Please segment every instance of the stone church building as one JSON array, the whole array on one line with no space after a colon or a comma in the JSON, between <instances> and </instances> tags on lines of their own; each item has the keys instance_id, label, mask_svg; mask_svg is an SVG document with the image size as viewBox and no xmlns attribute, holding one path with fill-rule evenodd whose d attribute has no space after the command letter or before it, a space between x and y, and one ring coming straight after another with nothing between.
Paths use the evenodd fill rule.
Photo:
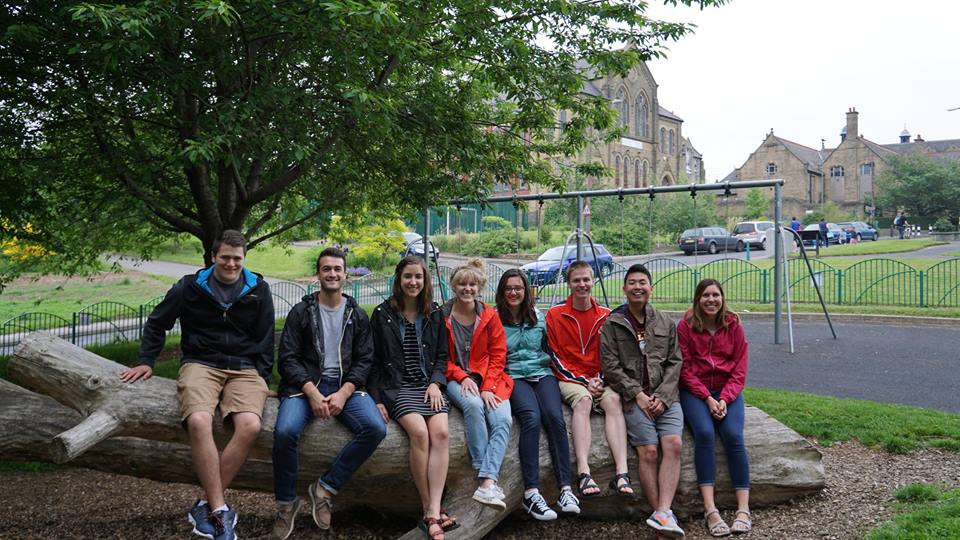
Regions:
<instances>
[{"instance_id":1,"label":"stone church building","mask_svg":"<svg viewBox=\"0 0 960 540\"><path fill-rule=\"evenodd\" d=\"M803 216L806 211L819 209L826 201L832 201L845 210L852 210L859 216L865 216L872 210L871 201L876 200L875 178L888 167L889 157L919 152L938 159L960 159L960 139L925 141L919 135L911 142L909 132L905 129L900 133L898 144L878 144L859 134L858 112L852 108L846 112L846 123L840 134L841 142L836 148L823 148L819 150L779 137L771 130L760 145L741 166L727 175L721 182L775 178L784 178L783 197L783 216ZM727 203L732 213L742 211L745 194L739 194ZM769 195L772 201L773 189L768 189Z\"/></svg>"},{"instance_id":2,"label":"stone church building","mask_svg":"<svg viewBox=\"0 0 960 540\"><path fill-rule=\"evenodd\" d=\"M656 82L646 63L642 63L625 77L595 73L585 64L580 67L591 74L582 91L584 95L604 97L619 114L619 122L625 133L619 140L589 147L577 158L578 162L601 162L613 175L603 179L587 179L590 188L643 187L705 181L705 172L702 156L682 133L683 119L662 105ZM562 110L557 120L561 123L566 121Z\"/></svg>"}]
</instances>

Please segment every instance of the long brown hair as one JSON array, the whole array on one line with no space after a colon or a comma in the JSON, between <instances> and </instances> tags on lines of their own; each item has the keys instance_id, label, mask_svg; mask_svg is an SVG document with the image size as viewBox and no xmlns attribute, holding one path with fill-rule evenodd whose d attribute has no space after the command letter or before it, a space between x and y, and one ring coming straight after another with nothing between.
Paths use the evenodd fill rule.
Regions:
<instances>
[{"instance_id":1,"label":"long brown hair","mask_svg":"<svg viewBox=\"0 0 960 540\"><path fill-rule=\"evenodd\" d=\"M537 317L532 298L529 283L525 272L516 268L512 268L505 271L500 278L496 292L495 300L499 316L503 324L516 324L506 300L506 290L507 283L510 278L517 277L521 279L524 289L524 297L520 305L519 310L521 322L534 327L537 323Z\"/></svg>"},{"instance_id":2,"label":"long brown hair","mask_svg":"<svg viewBox=\"0 0 960 540\"><path fill-rule=\"evenodd\" d=\"M402 288L401 281L401 276L405 268L411 265L419 265L423 271L424 275L423 287L417 297L417 311L424 317L428 317L433 306L432 291L432 287L430 279L430 273L423 260L417 256L409 255L402 258L396 266L392 290L392 294L389 300L392 307L399 313L405 304L405 294Z\"/></svg>"},{"instance_id":3,"label":"long brown hair","mask_svg":"<svg viewBox=\"0 0 960 540\"><path fill-rule=\"evenodd\" d=\"M726 298L722 285L718 280L711 278L705 278L699 282L695 290L692 306L684 315L685 319L695 331L700 332L704 331L704 324L707 319L700 306L700 300L707 288L712 285L717 287L720 292L722 301L720 309L717 314L717 321L722 327L727 327L729 315L735 320L739 320L739 316L727 307Z\"/></svg>"}]
</instances>

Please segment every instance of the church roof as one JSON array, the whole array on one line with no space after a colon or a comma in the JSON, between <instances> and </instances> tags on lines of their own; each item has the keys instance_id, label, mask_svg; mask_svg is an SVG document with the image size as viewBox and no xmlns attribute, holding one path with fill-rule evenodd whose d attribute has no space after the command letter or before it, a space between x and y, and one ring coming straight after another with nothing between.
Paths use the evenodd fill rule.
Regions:
<instances>
[{"instance_id":1,"label":"church roof","mask_svg":"<svg viewBox=\"0 0 960 540\"><path fill-rule=\"evenodd\" d=\"M672 112L659 105L658 106L658 112L659 116L671 119L679 122L683 122L683 119L677 116Z\"/></svg>"},{"instance_id":2,"label":"church roof","mask_svg":"<svg viewBox=\"0 0 960 540\"><path fill-rule=\"evenodd\" d=\"M602 92L596 86L593 82L587 80L584 84L582 91L584 94L596 97L602 96Z\"/></svg>"}]
</instances>

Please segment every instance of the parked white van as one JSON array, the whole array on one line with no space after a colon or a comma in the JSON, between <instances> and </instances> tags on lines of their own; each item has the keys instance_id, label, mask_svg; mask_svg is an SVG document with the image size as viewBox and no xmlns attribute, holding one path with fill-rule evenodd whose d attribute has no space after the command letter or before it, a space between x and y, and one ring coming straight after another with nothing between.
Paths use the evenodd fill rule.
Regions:
<instances>
[{"instance_id":1,"label":"parked white van","mask_svg":"<svg viewBox=\"0 0 960 540\"><path fill-rule=\"evenodd\" d=\"M770 221L745 221L737 224L731 234L740 239L746 244L766 250L768 231L773 231L774 224Z\"/></svg>"}]
</instances>

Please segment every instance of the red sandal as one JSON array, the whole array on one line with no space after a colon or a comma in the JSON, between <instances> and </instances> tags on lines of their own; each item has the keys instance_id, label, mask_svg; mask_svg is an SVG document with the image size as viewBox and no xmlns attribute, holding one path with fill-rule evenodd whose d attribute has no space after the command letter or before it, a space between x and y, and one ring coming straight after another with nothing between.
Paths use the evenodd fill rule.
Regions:
<instances>
[{"instance_id":1,"label":"red sandal","mask_svg":"<svg viewBox=\"0 0 960 540\"><path fill-rule=\"evenodd\" d=\"M419 524L419 528L423 530L428 540L443 540L444 536L443 528L440 519L435 517L425 517ZM431 533L429 529L433 526L436 526L440 529L432 533Z\"/></svg>"}]
</instances>

